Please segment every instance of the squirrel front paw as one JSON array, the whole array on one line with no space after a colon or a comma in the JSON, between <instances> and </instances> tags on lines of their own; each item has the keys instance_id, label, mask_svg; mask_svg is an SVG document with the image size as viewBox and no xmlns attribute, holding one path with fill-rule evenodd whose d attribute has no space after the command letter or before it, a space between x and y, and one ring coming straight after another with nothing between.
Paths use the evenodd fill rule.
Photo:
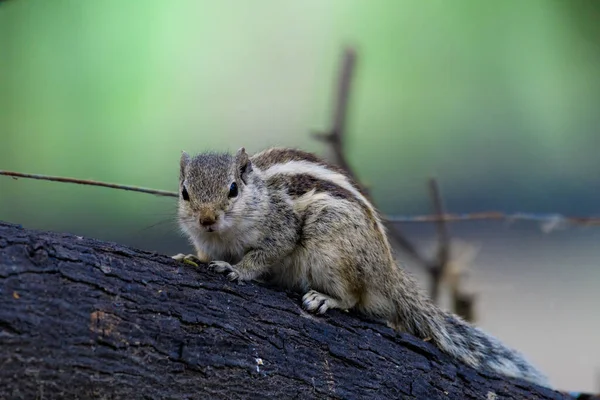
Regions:
<instances>
[{"instance_id":1,"label":"squirrel front paw","mask_svg":"<svg viewBox=\"0 0 600 400\"><path fill-rule=\"evenodd\" d=\"M230 263L223 261L213 261L208 264L208 268L218 273L223 273L227 272L227 278L232 281L240 280L240 274Z\"/></svg>"}]
</instances>

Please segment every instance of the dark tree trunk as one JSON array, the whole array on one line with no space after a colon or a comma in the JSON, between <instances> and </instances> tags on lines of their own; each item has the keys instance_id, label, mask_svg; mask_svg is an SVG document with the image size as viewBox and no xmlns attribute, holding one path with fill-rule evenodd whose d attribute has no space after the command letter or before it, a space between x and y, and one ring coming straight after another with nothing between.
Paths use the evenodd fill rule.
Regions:
<instances>
[{"instance_id":1,"label":"dark tree trunk","mask_svg":"<svg viewBox=\"0 0 600 400\"><path fill-rule=\"evenodd\" d=\"M13 225L0 223L0 399L137 398L252 398L485 399L560 399L568 396L523 382L481 373L453 361L430 344L408 335L398 335L381 323L369 321L353 313L330 312L324 317L309 315L300 308L300 296L255 284L231 284L225 277L173 261L166 256L66 234L32 231Z\"/></svg>"}]
</instances>

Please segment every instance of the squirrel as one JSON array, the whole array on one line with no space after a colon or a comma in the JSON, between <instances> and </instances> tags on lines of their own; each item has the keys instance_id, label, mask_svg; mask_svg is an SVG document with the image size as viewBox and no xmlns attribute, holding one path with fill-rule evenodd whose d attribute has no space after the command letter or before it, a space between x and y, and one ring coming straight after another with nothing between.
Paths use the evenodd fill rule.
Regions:
<instances>
[{"instance_id":1,"label":"squirrel","mask_svg":"<svg viewBox=\"0 0 600 400\"><path fill-rule=\"evenodd\" d=\"M367 199L359 186L344 170L321 159L312 153L290 148L270 148L251 156L241 147L235 154L208 152L191 157L185 152L181 153L180 166L178 218L180 228L193 244L197 253L193 255L178 254L172 257L178 260L203 262L218 273L226 273L230 281L246 281L263 279L284 288L301 292L303 307L308 311L323 314L329 309L355 309L367 316L386 321L393 329L430 341L445 353L472 367L526 380L550 388L548 379L518 352L505 346L497 339L453 314L438 307L420 290L415 280L396 263L388 237L377 210Z\"/></svg>"}]
</instances>

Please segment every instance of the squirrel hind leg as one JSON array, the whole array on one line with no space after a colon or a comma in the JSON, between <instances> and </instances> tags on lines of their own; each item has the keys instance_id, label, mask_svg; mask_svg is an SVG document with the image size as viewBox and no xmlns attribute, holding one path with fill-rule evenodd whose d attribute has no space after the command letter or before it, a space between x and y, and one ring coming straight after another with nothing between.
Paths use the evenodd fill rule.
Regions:
<instances>
[{"instance_id":1,"label":"squirrel hind leg","mask_svg":"<svg viewBox=\"0 0 600 400\"><path fill-rule=\"evenodd\" d=\"M315 312L323 315L328 309L335 309L348 310L355 306L358 300L349 297L342 299L336 299L332 297L314 290L309 290L303 297L303 306L309 311Z\"/></svg>"}]
</instances>

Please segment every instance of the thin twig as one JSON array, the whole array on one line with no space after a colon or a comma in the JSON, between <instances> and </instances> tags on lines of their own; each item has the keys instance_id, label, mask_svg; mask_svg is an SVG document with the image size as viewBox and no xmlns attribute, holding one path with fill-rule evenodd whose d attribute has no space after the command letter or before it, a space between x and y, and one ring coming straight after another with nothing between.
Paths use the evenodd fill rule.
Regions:
<instances>
[{"instance_id":1,"label":"thin twig","mask_svg":"<svg viewBox=\"0 0 600 400\"><path fill-rule=\"evenodd\" d=\"M429 267L429 271L431 282L431 296L433 301L437 303L440 295L440 291L441 281L446 274L446 271L449 259L449 235L444 219L440 219L436 222L438 238L438 249L437 262L433 263ZM443 202L437 181L434 177L429 180L429 188L434 210L437 215L443 215L445 214Z\"/></svg>"},{"instance_id":2,"label":"thin twig","mask_svg":"<svg viewBox=\"0 0 600 400\"><path fill-rule=\"evenodd\" d=\"M446 264L449 258L449 235L447 227L443 219L438 219L437 224L438 239L440 244L438 256L438 260L441 265ZM445 214L445 209L442 197L437 180L434 178L429 179L429 186L430 194L436 215L440 216Z\"/></svg>"},{"instance_id":3,"label":"thin twig","mask_svg":"<svg viewBox=\"0 0 600 400\"><path fill-rule=\"evenodd\" d=\"M408 216L396 215L386 216L385 219L392 223L436 223L440 221L450 222L495 220L500 221L515 221L520 220L553 223L563 223L577 225L581 225L596 226L600 225L600 217L565 216L560 214L520 213L506 213L494 211L483 212L459 214L452 214L446 213L442 215L422 215Z\"/></svg>"},{"instance_id":4,"label":"thin twig","mask_svg":"<svg viewBox=\"0 0 600 400\"><path fill-rule=\"evenodd\" d=\"M334 104L335 109L334 111L332 124L333 136L337 137L340 141L340 146L343 146L344 142L343 141L345 132L346 120L350 95L351 86L353 79L356 62L356 54L355 50L351 48L347 48L343 56L343 60L340 72L338 85L337 98Z\"/></svg>"},{"instance_id":5,"label":"thin twig","mask_svg":"<svg viewBox=\"0 0 600 400\"><path fill-rule=\"evenodd\" d=\"M16 179L19 178L24 178L42 180L58 182L79 184L84 185L99 186L123 190L139 192L161 196L174 197L178 197L178 193L175 192L125 185L103 182L92 180L87 180L46 175L21 173L12 171L0 170L0 175L10 176Z\"/></svg>"},{"instance_id":6,"label":"thin twig","mask_svg":"<svg viewBox=\"0 0 600 400\"><path fill-rule=\"evenodd\" d=\"M358 179L346 158L344 152L346 119L350 94L350 91L356 63L356 54L355 50L351 48L347 48L344 52L339 74L333 107L334 107L332 118L330 131L326 133L317 133L313 134L314 138L325 142L331 145L337 164L348 173L349 176L360 185ZM361 184L362 191L367 194L367 189Z\"/></svg>"},{"instance_id":7,"label":"thin twig","mask_svg":"<svg viewBox=\"0 0 600 400\"><path fill-rule=\"evenodd\" d=\"M384 221L391 224L408 223L435 223L441 220L448 222L479 221L493 220L500 221L515 221L519 220L552 223L563 222L568 224L588 226L600 226L600 217L565 216L560 214L518 213L506 213L494 211L487 212L467 213L462 214L446 213L442 215L392 215L384 216ZM0 175L10 176L16 179L21 178L43 180L86 185L106 187L124 190L133 191L168 197L178 197L178 193L169 191L109 183L97 181L44 175L38 174L29 174L11 171L0 170Z\"/></svg>"},{"instance_id":8,"label":"thin twig","mask_svg":"<svg viewBox=\"0 0 600 400\"><path fill-rule=\"evenodd\" d=\"M430 283L431 287L430 291L433 302L439 303L441 283L445 282L450 288L451 303L452 311L467 320L473 322L474 318L474 309L475 296L468 293L464 293L461 287L461 272L458 270L451 271L450 268L458 268L458 266L450 267L450 237L446 221L440 217L446 214L443 199L439 185L435 178L429 179L429 190L435 213L438 217L436 223L438 239L438 247L437 262L432 262L429 266Z\"/></svg>"},{"instance_id":9,"label":"thin twig","mask_svg":"<svg viewBox=\"0 0 600 400\"><path fill-rule=\"evenodd\" d=\"M336 164L346 171L349 176L357 183L366 197L373 201L369 194L368 189L361 183L346 157L344 148L346 119L349 101L351 85L355 69L357 57L355 50L351 48L346 48L344 52L339 72L333 107L332 125L329 131L325 133L319 133L313 134L314 138L325 142L331 146ZM419 253L417 249L400 231L398 227L390 224L386 224L390 235L401 248L410 256L418 262L422 264L427 264L425 258Z\"/></svg>"}]
</instances>

